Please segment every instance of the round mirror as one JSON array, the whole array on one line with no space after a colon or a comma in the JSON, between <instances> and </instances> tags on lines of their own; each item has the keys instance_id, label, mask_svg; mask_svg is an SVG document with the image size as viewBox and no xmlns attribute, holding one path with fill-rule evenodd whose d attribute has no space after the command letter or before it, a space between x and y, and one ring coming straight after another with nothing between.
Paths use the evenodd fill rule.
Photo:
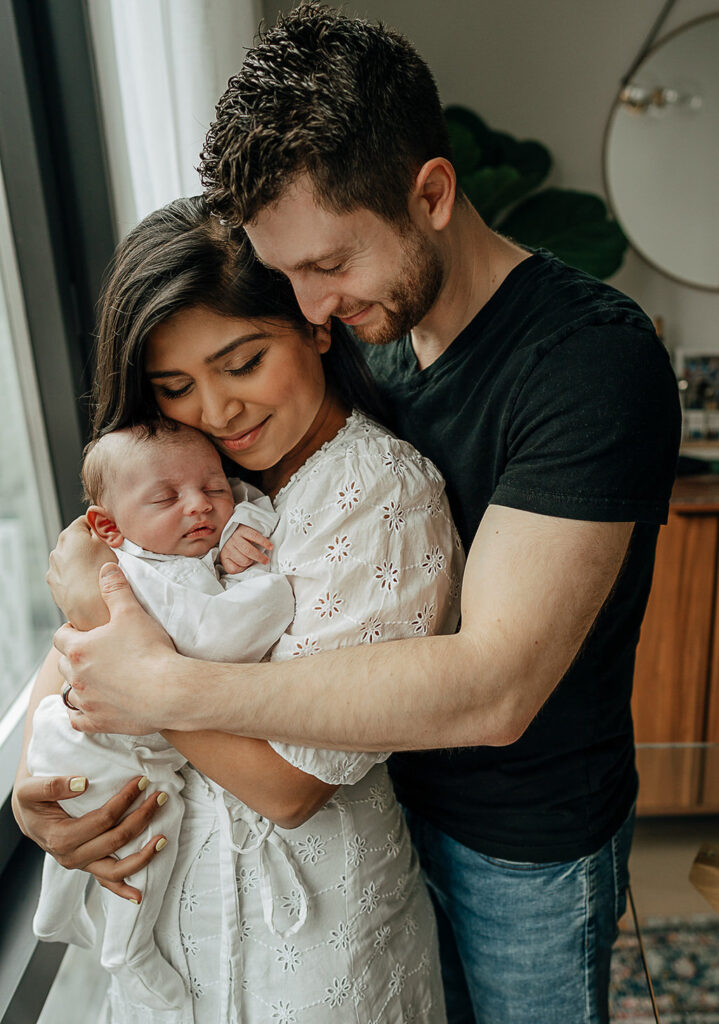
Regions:
<instances>
[{"instance_id":1,"label":"round mirror","mask_svg":"<svg viewBox=\"0 0 719 1024\"><path fill-rule=\"evenodd\" d=\"M634 248L652 266L682 283L719 291L719 13L689 23L665 38L651 50L620 93L610 115L604 145L604 169L607 194L616 217Z\"/></svg>"}]
</instances>

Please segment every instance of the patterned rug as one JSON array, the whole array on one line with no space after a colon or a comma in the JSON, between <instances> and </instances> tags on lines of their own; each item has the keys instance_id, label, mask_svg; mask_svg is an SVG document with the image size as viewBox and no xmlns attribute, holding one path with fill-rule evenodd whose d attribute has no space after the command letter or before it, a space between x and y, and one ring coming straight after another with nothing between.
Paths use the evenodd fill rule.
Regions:
<instances>
[{"instance_id":1,"label":"patterned rug","mask_svg":"<svg viewBox=\"0 0 719 1024\"><path fill-rule=\"evenodd\" d=\"M645 950L654 988L661 1024L719 1024L719 915L707 914L683 920L678 918L649 918L642 928ZM654 1024L654 1018L636 936L633 930L621 931L613 952L610 996L612 1021L627 1024Z\"/></svg>"}]
</instances>

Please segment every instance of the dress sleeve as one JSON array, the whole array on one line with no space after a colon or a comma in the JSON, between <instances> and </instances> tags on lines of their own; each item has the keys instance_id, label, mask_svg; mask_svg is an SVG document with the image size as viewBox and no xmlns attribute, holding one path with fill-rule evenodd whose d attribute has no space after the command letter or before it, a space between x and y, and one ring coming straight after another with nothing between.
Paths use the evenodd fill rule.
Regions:
<instances>
[{"instance_id":1,"label":"dress sleeve","mask_svg":"<svg viewBox=\"0 0 719 1024\"><path fill-rule=\"evenodd\" d=\"M436 468L405 443L391 437L367 437L355 443L338 458L324 460L291 491L281 512L285 522L279 565L294 585L296 613L293 623L274 648L272 661L306 656L330 649L454 631L458 622L459 588L465 559L449 511L442 478ZM297 767L330 784L355 783L389 753L352 753L272 743L272 748Z\"/></svg>"}]
</instances>

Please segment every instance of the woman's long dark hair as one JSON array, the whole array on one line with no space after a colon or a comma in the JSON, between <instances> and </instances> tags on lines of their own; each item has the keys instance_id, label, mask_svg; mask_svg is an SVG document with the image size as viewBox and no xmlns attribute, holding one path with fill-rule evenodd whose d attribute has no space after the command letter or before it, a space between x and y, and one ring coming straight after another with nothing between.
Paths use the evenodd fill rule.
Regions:
<instances>
[{"instance_id":1,"label":"woman's long dark hair","mask_svg":"<svg viewBox=\"0 0 719 1024\"><path fill-rule=\"evenodd\" d=\"M180 198L146 217L119 245L107 274L100 301L96 370L93 391L93 438L122 427L151 422L159 416L154 395L144 372L144 349L152 329L180 310L200 305L227 317L278 320L306 330L307 322L300 310L288 280L264 267L255 257L243 231L230 229L210 213L203 197ZM381 414L380 398L358 345L340 322L333 321L331 347L322 357L327 383L344 404L379 419Z\"/></svg>"}]
</instances>

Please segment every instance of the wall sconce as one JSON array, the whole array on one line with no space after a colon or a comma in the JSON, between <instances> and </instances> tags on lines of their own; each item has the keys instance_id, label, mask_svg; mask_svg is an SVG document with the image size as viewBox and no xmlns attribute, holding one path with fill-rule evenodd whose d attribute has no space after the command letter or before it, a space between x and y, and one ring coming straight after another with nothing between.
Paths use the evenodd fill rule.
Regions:
<instances>
[{"instance_id":1,"label":"wall sconce","mask_svg":"<svg viewBox=\"0 0 719 1024\"><path fill-rule=\"evenodd\" d=\"M634 83L627 83L622 89L619 95L619 100L630 112L638 114L662 115L670 108L682 107L693 112L700 110L704 101L699 94L681 93L675 89L667 87L660 87L650 88Z\"/></svg>"}]
</instances>

